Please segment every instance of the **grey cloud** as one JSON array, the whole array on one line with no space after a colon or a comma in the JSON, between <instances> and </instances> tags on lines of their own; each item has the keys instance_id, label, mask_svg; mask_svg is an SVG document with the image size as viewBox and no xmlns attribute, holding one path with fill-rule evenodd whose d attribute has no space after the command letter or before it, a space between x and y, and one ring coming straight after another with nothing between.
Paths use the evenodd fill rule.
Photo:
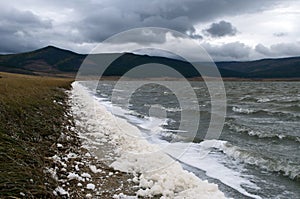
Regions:
<instances>
[{"instance_id":1,"label":"grey cloud","mask_svg":"<svg viewBox=\"0 0 300 199\"><path fill-rule=\"evenodd\" d=\"M143 13L146 18L150 16L161 16L167 19L173 19L179 16L187 16L193 24L194 23L208 21L219 17L231 15L232 16L238 15L242 13L251 13L269 9L281 0L270 0L266 1L254 0L250 1L230 0L190 0L174 0L170 1L166 0L151 0L153 1L142 0L138 1L134 0L122 1L124 0L119 0L114 2L119 6L126 7L130 11L139 13Z\"/></svg>"},{"instance_id":2,"label":"grey cloud","mask_svg":"<svg viewBox=\"0 0 300 199\"><path fill-rule=\"evenodd\" d=\"M125 34L118 34L104 41L106 43L118 44L129 43L136 43L142 45L155 44L162 44L166 42L166 40L167 34L171 34L173 38L186 38L186 35L182 34L182 33L167 29L168 28L160 28L151 27L147 28L138 28L130 30L130 34L127 34L125 30ZM195 39L202 39L202 36L194 33L188 33L188 37Z\"/></svg>"},{"instance_id":3,"label":"grey cloud","mask_svg":"<svg viewBox=\"0 0 300 199\"><path fill-rule=\"evenodd\" d=\"M272 54L272 53L269 48L268 48L265 46L261 44L257 44L259 45L256 45L255 50L259 53L263 54L264 55L271 56Z\"/></svg>"},{"instance_id":4,"label":"grey cloud","mask_svg":"<svg viewBox=\"0 0 300 199\"><path fill-rule=\"evenodd\" d=\"M288 35L288 33L284 32L276 32L278 33L273 33L274 36L279 37L283 37Z\"/></svg>"},{"instance_id":5,"label":"grey cloud","mask_svg":"<svg viewBox=\"0 0 300 199\"><path fill-rule=\"evenodd\" d=\"M172 19L168 20L160 16L151 16L142 20L140 16L134 13L129 15L123 16L122 11L114 9L110 11L110 17L104 17L107 15L103 13L90 16L86 18L80 22L77 28L82 32L85 37L90 39L91 42L100 42L109 37L120 32L125 31L129 29L143 27L161 27L179 31L180 32L187 33L191 36L198 37L195 33L196 30L187 17L182 17L182 16ZM159 39L157 40L164 43L164 40ZM156 42L154 36L152 41ZM138 36L143 36L141 35L135 35Z\"/></svg>"},{"instance_id":6,"label":"grey cloud","mask_svg":"<svg viewBox=\"0 0 300 199\"><path fill-rule=\"evenodd\" d=\"M245 1L235 0L167 0L130 0L126 1L122 0L116 0L112 1L108 0L97 1L93 0L70 0L62 1L58 0L48 1L24 0L22 5L16 0L11 0L4 3L0 3L0 32L1 38L11 39L15 46L9 49L1 43L0 46L1 51L13 51L18 52L26 48L29 50L34 47L51 43L60 44L61 47L68 46L74 46L73 49L80 48L81 44L91 44L102 41L114 34L133 28L149 26L155 26L173 29L186 34L195 39L201 39L202 37L195 28L196 25L226 16L235 16L243 13L253 13L272 8L279 0L260 1L260 0ZM55 23L36 14L35 10L39 12L51 13L44 16L54 17L52 19ZM158 38L152 37L146 42L164 42L163 37ZM14 10L6 11L2 11L7 7L14 7ZM70 9L70 13L66 17L65 11ZM19 41L23 46L15 44L15 41ZM65 16L64 18L56 17L56 12L58 16ZM25 7L30 7L31 9L26 11ZM143 35L134 35L138 37Z\"/></svg>"},{"instance_id":7,"label":"grey cloud","mask_svg":"<svg viewBox=\"0 0 300 199\"><path fill-rule=\"evenodd\" d=\"M47 19L41 19L40 17L29 11L22 11L12 8L5 8L1 7L0 10L0 36L1 40L0 47L0 52L9 53L20 52L35 49L41 45L41 43L38 38L35 37L35 34L39 32L43 29L51 29L52 25L51 21Z\"/></svg>"},{"instance_id":8,"label":"grey cloud","mask_svg":"<svg viewBox=\"0 0 300 199\"><path fill-rule=\"evenodd\" d=\"M233 43L228 43L221 46L213 46L207 43L203 45L203 46L211 56L221 60L224 59L241 59L249 57L251 50L252 49L248 46L240 42L231 42Z\"/></svg>"},{"instance_id":9,"label":"grey cloud","mask_svg":"<svg viewBox=\"0 0 300 199\"><path fill-rule=\"evenodd\" d=\"M106 7L95 10L92 10L84 16L84 18L76 23L70 25L77 29L82 33L84 38L86 38L87 42L100 42L115 34L132 28L136 28L140 22L140 16L134 13L124 14L122 10L114 7Z\"/></svg>"},{"instance_id":10,"label":"grey cloud","mask_svg":"<svg viewBox=\"0 0 300 199\"><path fill-rule=\"evenodd\" d=\"M202 39L202 36L196 33L196 30L190 20L187 16L182 16L178 17L168 20L159 16L154 16L156 17L151 17L147 18L140 24L142 28L143 27L152 27L156 26L166 28L173 30L175 30L179 32L187 34L190 37L194 39ZM180 38L180 34L176 35L175 33L174 35L175 37L179 36Z\"/></svg>"},{"instance_id":11,"label":"grey cloud","mask_svg":"<svg viewBox=\"0 0 300 199\"><path fill-rule=\"evenodd\" d=\"M0 52L1 53L8 53L25 52L29 50L34 50L44 45L48 45L46 44L44 44L38 40L34 37L29 35L23 35L22 33L10 34L3 34L0 32L1 37Z\"/></svg>"},{"instance_id":12,"label":"grey cloud","mask_svg":"<svg viewBox=\"0 0 300 199\"><path fill-rule=\"evenodd\" d=\"M201 39L199 40L203 39L203 36L199 34L191 33L193 34L189 34L187 35L193 39Z\"/></svg>"},{"instance_id":13,"label":"grey cloud","mask_svg":"<svg viewBox=\"0 0 300 199\"><path fill-rule=\"evenodd\" d=\"M258 44L255 48L255 50L259 53L270 57L287 56L299 56L300 52L300 42L296 42L294 43L280 43L272 45L269 47L267 47L261 44Z\"/></svg>"},{"instance_id":14,"label":"grey cloud","mask_svg":"<svg viewBox=\"0 0 300 199\"><path fill-rule=\"evenodd\" d=\"M154 29L156 28L146 30L141 28L138 28L134 30L131 30L131 34L127 34L117 35L116 37L112 37L107 40L105 40L105 42L110 43L127 43L131 42L141 44L160 43L164 43L166 40L166 34L159 29Z\"/></svg>"},{"instance_id":15,"label":"grey cloud","mask_svg":"<svg viewBox=\"0 0 300 199\"><path fill-rule=\"evenodd\" d=\"M16 32L22 30L26 30L39 29L46 28L48 29L52 27L52 22L48 19L41 19L41 18L30 11L22 11L12 8L0 8L0 14L1 22L0 20L1 28L2 29L7 31Z\"/></svg>"},{"instance_id":16,"label":"grey cloud","mask_svg":"<svg viewBox=\"0 0 300 199\"><path fill-rule=\"evenodd\" d=\"M153 27L154 26L162 27L176 30L180 32L186 33L187 31L193 33L195 32L195 29L193 25L190 21L188 17L184 16L180 16L172 19L167 19L160 16L152 16L143 20L140 25L143 27L144 26L148 27L151 26Z\"/></svg>"},{"instance_id":17,"label":"grey cloud","mask_svg":"<svg viewBox=\"0 0 300 199\"><path fill-rule=\"evenodd\" d=\"M151 1L143 0L138 1L134 0L122 1L124 0L118 0L114 1L104 1L100 3L93 3L78 7L73 8L79 12L84 13L84 18L77 23L72 24L73 28L79 29L82 33L87 42L97 42L102 41L110 36L119 32L133 28L155 26L173 29L187 34L193 38L202 39L201 35L195 33L195 25L204 22L211 20L217 17L237 15L241 13L249 13L271 8L279 0L271 0L262 2L258 0L249 1L231 0L225 0L221 1L217 0L179 0L167 1L155 0ZM225 27L220 27L222 31L234 33L235 28L231 27L228 29L227 23L220 23Z\"/></svg>"},{"instance_id":18,"label":"grey cloud","mask_svg":"<svg viewBox=\"0 0 300 199\"><path fill-rule=\"evenodd\" d=\"M208 33L213 37L216 37L231 36L235 35L237 33L237 29L231 25L233 24L229 23L231 22L221 21L217 23L212 23L209 28L204 31Z\"/></svg>"}]
</instances>

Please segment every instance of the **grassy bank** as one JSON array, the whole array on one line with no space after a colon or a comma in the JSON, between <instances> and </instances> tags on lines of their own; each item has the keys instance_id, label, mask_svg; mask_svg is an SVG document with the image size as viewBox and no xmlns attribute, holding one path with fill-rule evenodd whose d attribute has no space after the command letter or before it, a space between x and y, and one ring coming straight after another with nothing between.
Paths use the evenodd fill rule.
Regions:
<instances>
[{"instance_id":1,"label":"grassy bank","mask_svg":"<svg viewBox=\"0 0 300 199\"><path fill-rule=\"evenodd\" d=\"M136 184L129 180L135 177L129 174L114 170L99 160L83 147L80 139L75 131L76 127L68 104L68 96L65 91L71 88L72 79L21 75L17 74L4 73L0 73L0 188L0 198L88 198L111 198L116 194L124 193L130 195L135 195ZM92 190L87 187L90 182L97 187ZM93 171L97 168L97 172ZM72 175L77 177L69 177Z\"/></svg>"},{"instance_id":2,"label":"grassy bank","mask_svg":"<svg viewBox=\"0 0 300 199\"><path fill-rule=\"evenodd\" d=\"M7 197L21 197L24 193L28 197L42 198L52 197L51 189L55 186L54 180L45 176L43 169L46 163L45 158L55 152L51 151L51 145L53 145L60 135L62 128L66 106L62 106L66 97L64 90L70 88L71 79L40 77L4 73L0 73L0 154L0 198Z\"/></svg>"}]
</instances>

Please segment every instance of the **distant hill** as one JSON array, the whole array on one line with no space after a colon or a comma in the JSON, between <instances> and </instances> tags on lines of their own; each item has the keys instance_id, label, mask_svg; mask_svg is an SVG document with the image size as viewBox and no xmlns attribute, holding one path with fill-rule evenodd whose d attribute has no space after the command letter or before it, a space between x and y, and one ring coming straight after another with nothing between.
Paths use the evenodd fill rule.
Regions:
<instances>
[{"instance_id":1,"label":"distant hill","mask_svg":"<svg viewBox=\"0 0 300 199\"><path fill-rule=\"evenodd\" d=\"M163 57L143 55L138 55L130 53L126 53L114 61L110 66L105 72L104 75L109 76L120 76L127 72L133 68L145 64L154 63L149 67L156 67L155 63L169 66L174 69L178 71L181 75L188 78L193 77L197 77L201 76L191 63L185 61ZM223 68L219 70L223 77L234 77L243 76L243 74L239 72L229 69ZM169 75L163 73L163 71L154 70L154 74L153 75L157 76L159 75L163 77ZM149 73L144 75L147 76L151 73L151 68ZM208 64L202 63L205 65L211 65L210 63ZM160 72L163 74L158 74ZM144 74L139 74L140 76ZM196 62L195 64L199 65Z\"/></svg>"},{"instance_id":2,"label":"distant hill","mask_svg":"<svg viewBox=\"0 0 300 199\"><path fill-rule=\"evenodd\" d=\"M216 63L219 69L224 69L233 70L237 72L239 72L245 75L245 77L254 78L299 78L300 76L300 57L293 57L289 58L269 59L264 59L260 60L243 62L218 62Z\"/></svg>"},{"instance_id":3,"label":"distant hill","mask_svg":"<svg viewBox=\"0 0 300 199\"><path fill-rule=\"evenodd\" d=\"M71 51L65 50L52 46L25 53L4 55L0 55L0 71L17 73L43 75L57 75L64 74L75 75L84 59L85 59L87 55L75 53ZM264 59L255 61L239 62L215 62L220 71L222 77L247 78L300 78L300 57L294 57L290 58L270 59ZM120 76L136 66L149 63L154 63L167 65L175 69L186 77L196 77L200 74L194 69L190 63L180 60L163 57L143 55L138 55L130 53L125 53L111 64L109 68L105 71L104 75L109 76ZM92 55L100 58L107 55L104 54L97 55ZM97 67L97 63L90 63L91 66Z\"/></svg>"},{"instance_id":4,"label":"distant hill","mask_svg":"<svg viewBox=\"0 0 300 199\"><path fill-rule=\"evenodd\" d=\"M0 55L0 71L30 74L47 74L52 75L50 74L71 73L75 73L80 66L86 55L77 54L71 51L65 50L52 46L47 47L30 52L22 53L18 54Z\"/></svg>"}]
</instances>

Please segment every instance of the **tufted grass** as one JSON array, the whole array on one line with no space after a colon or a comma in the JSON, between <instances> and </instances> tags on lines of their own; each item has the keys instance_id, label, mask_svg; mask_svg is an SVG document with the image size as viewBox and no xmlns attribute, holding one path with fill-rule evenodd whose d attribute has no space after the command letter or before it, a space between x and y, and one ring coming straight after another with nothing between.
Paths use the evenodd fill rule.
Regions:
<instances>
[{"instance_id":1,"label":"tufted grass","mask_svg":"<svg viewBox=\"0 0 300 199\"><path fill-rule=\"evenodd\" d=\"M67 110L65 89L70 89L70 84L73 79L22 75L6 73L0 73L0 198L22 198L21 192L32 198L52 198L53 194L50 190L55 187L55 181L49 177L45 175L43 170L47 162L45 157L52 155L51 147L58 138L63 127L64 121L64 112ZM54 103L54 101L59 102L61 103Z\"/></svg>"}]
</instances>

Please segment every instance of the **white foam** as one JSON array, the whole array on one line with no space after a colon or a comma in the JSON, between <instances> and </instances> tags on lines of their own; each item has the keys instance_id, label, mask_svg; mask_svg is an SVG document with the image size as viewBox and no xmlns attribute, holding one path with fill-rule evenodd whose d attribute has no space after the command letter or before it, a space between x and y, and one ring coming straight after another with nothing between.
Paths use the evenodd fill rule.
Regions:
<instances>
[{"instance_id":1,"label":"white foam","mask_svg":"<svg viewBox=\"0 0 300 199\"><path fill-rule=\"evenodd\" d=\"M89 165L90 170L94 173L98 173L103 171L100 169L96 169L98 168L94 165Z\"/></svg>"},{"instance_id":2,"label":"white foam","mask_svg":"<svg viewBox=\"0 0 300 199\"><path fill-rule=\"evenodd\" d=\"M65 195L69 197L69 193L61 187L60 186L55 189L56 196L58 192L61 196L63 196Z\"/></svg>"},{"instance_id":3,"label":"white foam","mask_svg":"<svg viewBox=\"0 0 300 199\"><path fill-rule=\"evenodd\" d=\"M91 183L88 183L86 186L87 189L94 190L95 189L95 185Z\"/></svg>"},{"instance_id":4,"label":"white foam","mask_svg":"<svg viewBox=\"0 0 300 199\"><path fill-rule=\"evenodd\" d=\"M206 175L212 178L220 180L221 182L234 189L246 196L253 198L260 198L259 196L252 194L248 193L242 186L243 185L251 188L252 189L260 189L246 177L250 176L244 176L240 173L223 165L221 161L224 157L220 154L209 154L212 148L223 150L225 151L227 141L215 140L207 140L200 143L190 143L188 148L186 145L189 143L173 143L171 147L168 148L172 150L170 150L165 152L173 156L174 152L179 151L180 148L187 148L187 149L183 156L180 157L179 160L189 165L202 170L206 172ZM176 156L179 154L175 154L175 158Z\"/></svg>"},{"instance_id":5,"label":"white foam","mask_svg":"<svg viewBox=\"0 0 300 199\"><path fill-rule=\"evenodd\" d=\"M262 103L269 102L272 100L268 98L258 98L257 101L258 103Z\"/></svg>"},{"instance_id":6,"label":"white foam","mask_svg":"<svg viewBox=\"0 0 300 199\"><path fill-rule=\"evenodd\" d=\"M243 108L234 107L231 109L235 112L240 113L245 113L248 114L256 112L255 111L251 109Z\"/></svg>"},{"instance_id":7,"label":"white foam","mask_svg":"<svg viewBox=\"0 0 300 199\"><path fill-rule=\"evenodd\" d=\"M152 196L157 194L161 194L163 198L199 198L200 195L203 198L225 198L224 194L219 190L217 185L201 180L193 174L183 169L180 163L174 160L163 152L159 145L150 143L141 136L140 130L123 119L116 117L95 99L89 93L85 88L77 82L72 83L73 89L71 99L73 113L79 122L80 128L89 127L92 131L94 137L101 138L107 138L107 143L114 146L114 153L118 155L114 162L110 165L121 171L131 172L138 175L140 190L137 191L137 195L144 196Z\"/></svg>"},{"instance_id":8,"label":"white foam","mask_svg":"<svg viewBox=\"0 0 300 199\"><path fill-rule=\"evenodd\" d=\"M158 140L159 136L170 137L168 138L176 139L176 135L170 132L185 132L187 131L179 130L170 130L162 128L163 125L167 125L169 121L172 121L169 119L163 119L155 117L150 117L144 116L143 118L139 118L135 115L139 115L139 114L131 110L126 110L120 107L116 106L114 106L109 100L108 102L106 98L97 97L93 95L100 103L101 101L101 105L104 105L106 109L114 115L124 118L130 122L131 123L147 131L147 133L150 132L150 134L143 134L144 137L149 141L153 142ZM162 107L160 106L156 106L160 108Z\"/></svg>"}]
</instances>

